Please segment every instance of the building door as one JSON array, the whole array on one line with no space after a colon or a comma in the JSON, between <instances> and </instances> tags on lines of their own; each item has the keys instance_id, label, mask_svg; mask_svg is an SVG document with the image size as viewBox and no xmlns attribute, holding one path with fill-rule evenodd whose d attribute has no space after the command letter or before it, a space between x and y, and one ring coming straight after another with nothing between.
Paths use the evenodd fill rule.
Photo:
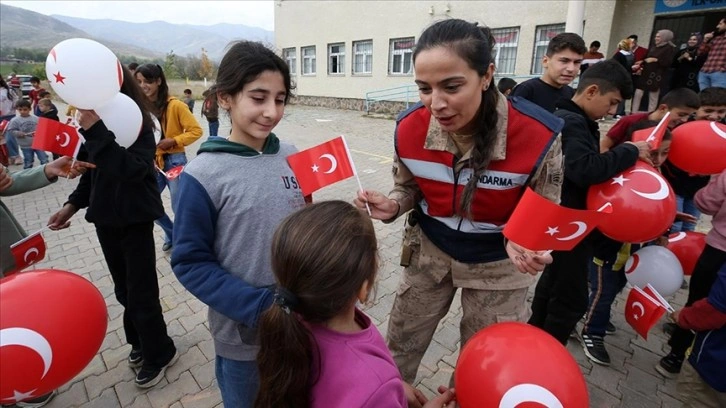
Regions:
<instances>
[{"instance_id":1,"label":"building door","mask_svg":"<svg viewBox=\"0 0 726 408\"><path fill-rule=\"evenodd\" d=\"M716 26L720 20L722 13L711 12L709 13L695 13L676 15L656 16L653 29L653 37L658 30L665 29L671 30L674 34L673 42L679 50L683 46L684 46L691 34L698 32L703 34L714 31ZM654 39L650 38L648 44L652 45Z\"/></svg>"}]
</instances>

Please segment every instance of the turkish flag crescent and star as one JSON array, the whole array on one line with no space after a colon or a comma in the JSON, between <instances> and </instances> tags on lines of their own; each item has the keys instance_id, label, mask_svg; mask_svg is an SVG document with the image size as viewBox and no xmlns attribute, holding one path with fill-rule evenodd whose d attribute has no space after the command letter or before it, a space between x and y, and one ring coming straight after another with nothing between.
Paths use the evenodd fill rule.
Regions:
<instances>
[{"instance_id":1,"label":"turkish flag crescent and star","mask_svg":"<svg viewBox=\"0 0 726 408\"><path fill-rule=\"evenodd\" d=\"M296 177L302 191L303 195L307 196L323 187L354 176L353 166L344 139L340 136L324 143L288 156L287 160Z\"/></svg>"},{"instance_id":2,"label":"turkish flag crescent and star","mask_svg":"<svg viewBox=\"0 0 726 408\"><path fill-rule=\"evenodd\" d=\"M46 250L46 245L40 230L37 232L11 245L10 250L15 260L15 269L12 273L17 272L43 260L45 258Z\"/></svg>"},{"instance_id":3,"label":"turkish flag crescent and star","mask_svg":"<svg viewBox=\"0 0 726 408\"><path fill-rule=\"evenodd\" d=\"M560 206L535 193L530 187L525 192L505 226L503 233L508 239L532 251L549 250L567 251L573 248L607 217L612 210L611 205L606 204L600 211L578 210Z\"/></svg>"},{"instance_id":4,"label":"turkish flag crescent and star","mask_svg":"<svg viewBox=\"0 0 726 408\"><path fill-rule=\"evenodd\" d=\"M49 151L60 155L67 156L76 157L80 148L82 141L83 140L74 127L57 121L41 117L39 118L32 144L32 148L38 150Z\"/></svg>"},{"instance_id":5,"label":"turkish flag crescent and star","mask_svg":"<svg viewBox=\"0 0 726 408\"><path fill-rule=\"evenodd\" d=\"M638 130L633 132L631 139L632 142L644 141L649 142L652 150L657 150L660 146L668 126L667 127L670 112L667 112L656 127Z\"/></svg>"},{"instance_id":6,"label":"turkish flag crescent and star","mask_svg":"<svg viewBox=\"0 0 726 408\"><path fill-rule=\"evenodd\" d=\"M666 310L664 306L656 300L637 287L633 287L628 296L624 311L626 322L632 326L637 333L647 340L647 335L649 331L664 314Z\"/></svg>"}]
</instances>

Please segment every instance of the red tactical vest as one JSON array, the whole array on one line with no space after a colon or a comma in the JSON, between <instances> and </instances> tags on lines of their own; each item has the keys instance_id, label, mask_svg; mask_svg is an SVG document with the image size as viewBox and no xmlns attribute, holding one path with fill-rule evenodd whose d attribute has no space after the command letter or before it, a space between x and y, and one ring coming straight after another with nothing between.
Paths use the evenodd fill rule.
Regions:
<instances>
[{"instance_id":1,"label":"red tactical vest","mask_svg":"<svg viewBox=\"0 0 726 408\"><path fill-rule=\"evenodd\" d=\"M530 177L536 170L561 128L561 123L553 116L527 102L509 100L508 109L506 159L492 161L480 178L472 205L472 219L480 228L497 230L506 222L513 211ZM453 167L458 158L448 151L428 150L424 148L430 121L433 117L425 107L419 105L399 118L396 133L396 148L398 156L412 173L424 196L420 205L426 214L444 221L451 216L453 223L445 223L452 227L461 218L465 218L460 209L460 200L464 187L473 172L466 166L456 174Z\"/></svg>"}]
</instances>

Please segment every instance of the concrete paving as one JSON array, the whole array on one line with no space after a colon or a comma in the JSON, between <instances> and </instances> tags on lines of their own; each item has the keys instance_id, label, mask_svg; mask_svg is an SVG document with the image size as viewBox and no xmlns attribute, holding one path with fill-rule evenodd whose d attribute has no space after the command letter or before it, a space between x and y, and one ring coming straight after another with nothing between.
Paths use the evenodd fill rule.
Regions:
<instances>
[{"instance_id":1,"label":"concrete paving","mask_svg":"<svg viewBox=\"0 0 726 408\"><path fill-rule=\"evenodd\" d=\"M114 297L112 283L92 225L86 222L82 211L73 218L70 229L44 232L48 248L46 259L36 268L56 268L72 271L90 280L102 292L108 306L109 318L107 334L100 350L87 367L69 383L59 388L59 394L47 407L52 408L85 407L111 408L115 407L192 408L222 407L220 394L214 376L214 352L206 316L206 307L183 288L172 273L169 263L170 254L162 252L163 232L156 226L157 250L157 268L164 316L180 354L178 362L168 369L161 383L149 390L138 389L133 383L134 371L127 366L126 358L131 348L123 342L122 309ZM610 367L594 365L586 358L578 341L572 339L567 347L578 363L588 383L591 407L664 408L681 407L674 380L665 380L652 368L667 351L666 337L657 326L646 341L636 335L623 317L624 297L622 293L614 304L612 321L617 328L616 334L607 336L606 343L613 361ZM388 192L392 184L391 176L393 120L364 117L361 112L290 106L275 132L282 140L293 143L302 149L315 145L341 134L345 135L363 187ZM433 395L438 385L448 383L459 353L458 328L461 308L458 298L439 326L419 369L416 386L429 396ZM382 332L386 331L389 314L402 268L398 264L403 220L388 225L375 221L380 246L381 266L376 296L365 309ZM50 215L61 207L77 182L62 180L46 188L3 200L28 231L38 230L46 224ZM350 179L324 189L314 195L315 200L337 199L352 200L357 189L356 180ZM687 292L680 289L676 295L668 299L676 307L682 306ZM186 149L191 160L195 155L201 140ZM168 211L171 215L168 191L162 195ZM220 134L229 133L229 124L220 127ZM710 226L705 218L698 227L702 230ZM207 123L200 119L202 126L207 136ZM604 129L613 123L603 121ZM21 166L12 166L10 170L19 170ZM66 106L58 104L62 113Z\"/></svg>"}]
</instances>

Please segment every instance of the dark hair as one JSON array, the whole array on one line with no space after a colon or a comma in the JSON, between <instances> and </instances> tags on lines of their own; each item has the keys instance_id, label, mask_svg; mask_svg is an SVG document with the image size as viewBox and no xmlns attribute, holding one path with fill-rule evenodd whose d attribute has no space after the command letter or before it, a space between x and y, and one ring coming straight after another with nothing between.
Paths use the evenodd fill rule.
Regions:
<instances>
[{"instance_id":1,"label":"dark hair","mask_svg":"<svg viewBox=\"0 0 726 408\"><path fill-rule=\"evenodd\" d=\"M133 76L140 74L147 80L154 81L160 78L160 82L156 101L153 101L154 113L159 117L163 117L168 103L169 91L168 85L162 68L159 64L149 64L151 63L138 66L135 71Z\"/></svg>"},{"instance_id":2,"label":"dark hair","mask_svg":"<svg viewBox=\"0 0 726 408\"><path fill-rule=\"evenodd\" d=\"M634 34L631 35L626 38L631 39L632 39L636 41L637 43L638 39L638 35Z\"/></svg>"},{"instance_id":3,"label":"dark hair","mask_svg":"<svg viewBox=\"0 0 726 408\"><path fill-rule=\"evenodd\" d=\"M245 85L255 80L261 74L266 71L278 72L282 74L286 91L285 104L288 102L294 88L291 79L289 67L283 59L261 43L250 41L240 41L231 44L220 63L215 84L209 90L218 95L228 95L233 96L242 91Z\"/></svg>"},{"instance_id":4,"label":"dark hair","mask_svg":"<svg viewBox=\"0 0 726 408\"><path fill-rule=\"evenodd\" d=\"M134 62L128 64L128 69L132 71L135 71L139 65L138 63Z\"/></svg>"},{"instance_id":5,"label":"dark hair","mask_svg":"<svg viewBox=\"0 0 726 408\"><path fill-rule=\"evenodd\" d=\"M50 92L46 90L43 90L38 93L38 94L40 98L44 98L46 96L50 96L51 94Z\"/></svg>"},{"instance_id":6,"label":"dark hair","mask_svg":"<svg viewBox=\"0 0 726 408\"><path fill-rule=\"evenodd\" d=\"M153 129L155 126L150 113L154 110L149 100L143 92L134 75L128 68L122 65L123 77L123 81L119 91L132 99L138 106L142 114L142 118L143 126L148 126Z\"/></svg>"},{"instance_id":7,"label":"dark hair","mask_svg":"<svg viewBox=\"0 0 726 408\"><path fill-rule=\"evenodd\" d=\"M4 88L8 90L10 90L10 89L5 79L1 78L0 79L0 88Z\"/></svg>"},{"instance_id":8,"label":"dark hair","mask_svg":"<svg viewBox=\"0 0 726 408\"><path fill-rule=\"evenodd\" d=\"M551 57L555 54L568 49L578 54L583 54L588 51L584 41L578 34L564 32L566 33L561 33L552 38L548 44L546 52L546 57Z\"/></svg>"},{"instance_id":9,"label":"dark hair","mask_svg":"<svg viewBox=\"0 0 726 408\"><path fill-rule=\"evenodd\" d=\"M664 95L660 103L661 104L665 104L669 109L676 108L689 108L696 109L700 108L701 104L700 98L696 92L688 88L677 88L670 91Z\"/></svg>"},{"instance_id":10,"label":"dark hair","mask_svg":"<svg viewBox=\"0 0 726 408\"><path fill-rule=\"evenodd\" d=\"M601 43L598 41L596 40L592 42L591 41L590 48L595 47L599 48L601 47Z\"/></svg>"},{"instance_id":11,"label":"dark hair","mask_svg":"<svg viewBox=\"0 0 726 408\"><path fill-rule=\"evenodd\" d=\"M36 76L32 76L29 80L29 82L34 83L40 83L40 78Z\"/></svg>"},{"instance_id":12,"label":"dark hair","mask_svg":"<svg viewBox=\"0 0 726 408\"><path fill-rule=\"evenodd\" d=\"M633 84L630 73L619 63L615 60L609 59L592 65L581 75L576 94L582 94L590 85L597 85L601 95L618 89L623 100L630 99L633 95Z\"/></svg>"},{"instance_id":13,"label":"dark hair","mask_svg":"<svg viewBox=\"0 0 726 408\"><path fill-rule=\"evenodd\" d=\"M461 58L466 61L469 67L477 72L480 77L484 77L493 61L495 40L488 27L482 26L459 19L447 19L433 24L424 31L417 42L413 55L414 67L417 56L422 51L438 47L442 47L453 51ZM477 124L473 139L474 145L469 164L474 173L467 183L461 197L460 207L463 213L470 217L471 207L479 177L490 163L496 138L496 129L498 117L496 110L499 93L491 83L482 94L482 99L476 118Z\"/></svg>"},{"instance_id":14,"label":"dark hair","mask_svg":"<svg viewBox=\"0 0 726 408\"><path fill-rule=\"evenodd\" d=\"M29 100L24 99L20 99L15 103L14 107L15 109L24 108L31 108L31 104Z\"/></svg>"},{"instance_id":15,"label":"dark hair","mask_svg":"<svg viewBox=\"0 0 726 408\"><path fill-rule=\"evenodd\" d=\"M658 126L659 122L657 121L645 120L641 120L630 125L626 130L625 141L631 141L633 133L636 131L651 128ZM667 141L672 139L672 135L669 129L668 130L666 126L666 130L663 137L662 141Z\"/></svg>"},{"instance_id":16,"label":"dark hair","mask_svg":"<svg viewBox=\"0 0 726 408\"><path fill-rule=\"evenodd\" d=\"M192 93L191 89L187 88L188 89L184 89L183 93L186 94L192 94Z\"/></svg>"},{"instance_id":17,"label":"dark hair","mask_svg":"<svg viewBox=\"0 0 726 408\"><path fill-rule=\"evenodd\" d=\"M700 91L699 96L701 106L726 106L726 88L720 87L710 87L704 89Z\"/></svg>"},{"instance_id":18,"label":"dark hair","mask_svg":"<svg viewBox=\"0 0 726 408\"><path fill-rule=\"evenodd\" d=\"M312 204L288 216L278 227L273 237L272 250L272 268L279 288L275 292L294 297L293 308L276 302L260 318L259 330L261 347L257 357L260 379L260 387L255 404L256 408L287 407L308 407L310 399L310 387L316 380L310 375L320 364L315 360L317 344L304 323L323 323L353 307L358 293L365 282L372 285L376 275L378 262L375 230L369 217L347 202L335 200Z\"/></svg>"},{"instance_id":19,"label":"dark hair","mask_svg":"<svg viewBox=\"0 0 726 408\"><path fill-rule=\"evenodd\" d=\"M506 92L505 91L513 89L517 84L517 82L511 78L506 77L502 78L501 78L497 84L497 89L498 89L500 93L504 94Z\"/></svg>"}]
</instances>

